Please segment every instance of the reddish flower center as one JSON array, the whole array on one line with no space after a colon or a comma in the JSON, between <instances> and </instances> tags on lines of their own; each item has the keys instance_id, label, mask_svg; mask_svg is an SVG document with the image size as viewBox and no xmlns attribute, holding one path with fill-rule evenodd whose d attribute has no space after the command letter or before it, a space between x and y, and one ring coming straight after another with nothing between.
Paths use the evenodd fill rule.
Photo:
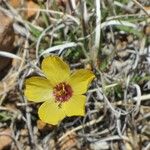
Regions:
<instances>
[{"instance_id":1,"label":"reddish flower center","mask_svg":"<svg viewBox=\"0 0 150 150\"><path fill-rule=\"evenodd\" d=\"M68 100L69 100L69 99L72 95L73 92L71 86L70 85L65 83L66 82L63 82L58 84L54 87L53 91L53 95L54 95L57 102L64 102Z\"/></svg>"}]
</instances>

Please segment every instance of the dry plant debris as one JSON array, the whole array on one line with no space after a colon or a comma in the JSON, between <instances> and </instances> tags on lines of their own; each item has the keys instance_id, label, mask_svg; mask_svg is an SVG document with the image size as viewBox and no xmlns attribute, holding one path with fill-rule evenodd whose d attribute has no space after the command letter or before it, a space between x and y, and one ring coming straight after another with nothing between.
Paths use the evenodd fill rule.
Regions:
<instances>
[{"instance_id":1,"label":"dry plant debris","mask_svg":"<svg viewBox=\"0 0 150 150\"><path fill-rule=\"evenodd\" d=\"M68 149L75 150L83 149L88 150L125 150L149 150L150 148L150 51L150 2L146 0L106 0L75 0L63 0L51 1L47 0L43 1L39 0L22 1L8 0L9 1L0 0L0 74L1 78L0 83L0 149L25 150L60 150ZM29 102L24 95L25 83L26 78L33 76L42 76L41 63L44 57L55 55L63 58L70 66L71 70L86 68L94 72L96 78L92 83L86 94L86 113L84 117L69 117L64 119L56 126L42 122L39 118L37 113L40 103ZM11 62L11 68L6 68L8 58ZM26 13L31 15L29 18ZM35 8L30 3L34 4ZM6 73L4 76L4 69Z\"/></svg>"}]
</instances>

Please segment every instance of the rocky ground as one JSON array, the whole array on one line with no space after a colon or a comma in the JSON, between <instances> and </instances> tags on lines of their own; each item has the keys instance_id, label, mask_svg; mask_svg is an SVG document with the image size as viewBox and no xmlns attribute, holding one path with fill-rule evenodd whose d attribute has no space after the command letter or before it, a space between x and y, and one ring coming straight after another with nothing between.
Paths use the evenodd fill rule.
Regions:
<instances>
[{"instance_id":1,"label":"rocky ground","mask_svg":"<svg viewBox=\"0 0 150 150\"><path fill-rule=\"evenodd\" d=\"M44 150L134 150L150 150L150 51L150 2L147 0L120 0L116 1L110 0L86 0L60 0L52 1L30 0L24 1L18 0L12 0L6 1L0 0L0 150ZM37 113L39 105L28 101L24 95L24 81L29 76L36 75L40 75L40 65L42 58L52 54L56 54L62 57L69 64L72 69L85 68L92 70L96 76L87 93L86 114L84 117L77 117L65 118L58 126L53 126L45 123L40 120Z\"/></svg>"}]
</instances>

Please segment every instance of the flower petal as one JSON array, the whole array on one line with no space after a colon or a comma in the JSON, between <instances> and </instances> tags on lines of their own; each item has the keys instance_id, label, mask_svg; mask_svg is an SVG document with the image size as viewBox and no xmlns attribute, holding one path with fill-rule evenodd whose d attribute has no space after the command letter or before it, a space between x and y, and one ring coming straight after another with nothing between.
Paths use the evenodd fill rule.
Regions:
<instances>
[{"instance_id":1,"label":"flower petal","mask_svg":"<svg viewBox=\"0 0 150 150\"><path fill-rule=\"evenodd\" d=\"M65 102L62 104L62 108L63 108L67 116L84 116L85 112L85 108L86 96L82 95L75 95L77 96L73 96L69 101Z\"/></svg>"},{"instance_id":2,"label":"flower petal","mask_svg":"<svg viewBox=\"0 0 150 150\"><path fill-rule=\"evenodd\" d=\"M79 69L81 70L78 70L72 74L68 82L72 88L73 89L73 93L74 95L83 94L86 92L88 87L91 82L95 77L95 75L89 70L83 69Z\"/></svg>"},{"instance_id":3,"label":"flower petal","mask_svg":"<svg viewBox=\"0 0 150 150\"><path fill-rule=\"evenodd\" d=\"M52 86L50 84L48 80L42 77L33 77L26 79L25 84L26 88L25 86L25 95L28 99L28 100L36 102L41 102L46 100L46 99L51 97L52 90Z\"/></svg>"},{"instance_id":4,"label":"flower petal","mask_svg":"<svg viewBox=\"0 0 150 150\"><path fill-rule=\"evenodd\" d=\"M47 57L43 60L42 65L42 69L45 75L50 81L53 86L54 86L59 83L65 81L67 78L68 80L69 74L70 76L70 71L69 67L63 60L56 56L50 56L48 57Z\"/></svg>"},{"instance_id":5,"label":"flower petal","mask_svg":"<svg viewBox=\"0 0 150 150\"><path fill-rule=\"evenodd\" d=\"M38 111L39 116L42 121L50 124L55 125L59 123L59 121L60 121L66 116L61 107L58 106L58 103L54 103L56 102L52 99L51 100L44 102L40 107Z\"/></svg>"}]
</instances>

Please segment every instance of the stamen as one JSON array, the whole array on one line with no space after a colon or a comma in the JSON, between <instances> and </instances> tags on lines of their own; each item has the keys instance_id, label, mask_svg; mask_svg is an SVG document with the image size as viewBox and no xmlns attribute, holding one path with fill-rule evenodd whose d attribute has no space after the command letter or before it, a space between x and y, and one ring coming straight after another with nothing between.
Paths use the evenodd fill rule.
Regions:
<instances>
[{"instance_id":1,"label":"stamen","mask_svg":"<svg viewBox=\"0 0 150 150\"><path fill-rule=\"evenodd\" d=\"M56 101L61 103L69 100L72 95L73 92L71 86L70 85L65 83L66 82L63 82L58 84L54 87L53 91L53 95L55 96Z\"/></svg>"}]
</instances>

